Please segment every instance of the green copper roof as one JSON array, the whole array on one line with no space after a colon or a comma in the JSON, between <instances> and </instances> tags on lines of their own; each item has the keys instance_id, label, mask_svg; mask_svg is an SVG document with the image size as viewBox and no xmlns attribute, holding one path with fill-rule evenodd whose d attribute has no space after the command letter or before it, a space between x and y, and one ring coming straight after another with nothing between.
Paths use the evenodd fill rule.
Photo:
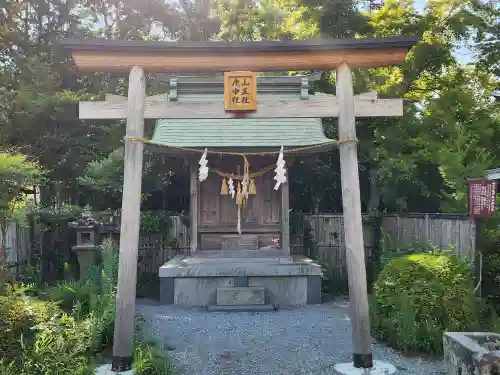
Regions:
<instances>
[{"instance_id":1,"label":"green copper roof","mask_svg":"<svg viewBox=\"0 0 500 375\"><path fill-rule=\"evenodd\" d=\"M153 143L190 148L213 148L242 147L273 148L283 146L288 148L295 147L318 145L331 146L333 141L325 137L321 119L311 118L287 118L285 119L202 119L194 120L190 119L158 120L155 129L152 139Z\"/></svg>"}]
</instances>

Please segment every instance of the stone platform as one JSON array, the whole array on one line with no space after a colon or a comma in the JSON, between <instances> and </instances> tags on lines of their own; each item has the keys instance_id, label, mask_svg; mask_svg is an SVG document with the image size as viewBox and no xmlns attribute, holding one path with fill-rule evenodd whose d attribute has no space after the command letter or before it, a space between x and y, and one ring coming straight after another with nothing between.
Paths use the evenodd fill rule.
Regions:
<instances>
[{"instance_id":1,"label":"stone platform","mask_svg":"<svg viewBox=\"0 0 500 375\"><path fill-rule=\"evenodd\" d=\"M229 294L228 288L247 288L255 291L264 290L264 297L260 291L258 295L260 303L277 307L287 307L321 303L321 267L310 259L306 257L297 255L292 256L279 250L250 250L248 251L200 251L191 256L179 255L168 262L159 269L160 285L160 303L165 304L173 304L188 307L205 307L217 305L217 295L222 293ZM244 296L249 295L241 290L238 296Z\"/></svg>"}]
</instances>

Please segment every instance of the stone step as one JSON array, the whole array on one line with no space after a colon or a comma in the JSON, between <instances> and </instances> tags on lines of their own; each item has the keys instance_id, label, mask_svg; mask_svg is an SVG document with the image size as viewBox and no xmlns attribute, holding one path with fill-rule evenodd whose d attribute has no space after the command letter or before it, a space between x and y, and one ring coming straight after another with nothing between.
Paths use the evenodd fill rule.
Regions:
<instances>
[{"instance_id":1,"label":"stone step","mask_svg":"<svg viewBox=\"0 0 500 375\"><path fill-rule=\"evenodd\" d=\"M228 306L214 305L208 306L208 311L211 312L257 312L274 311L275 307L269 303L265 305L232 305Z\"/></svg>"},{"instance_id":2,"label":"stone step","mask_svg":"<svg viewBox=\"0 0 500 375\"><path fill-rule=\"evenodd\" d=\"M260 305L265 305L265 289L262 287L230 287L228 288L217 288L217 295L216 302L217 306L237 306Z\"/></svg>"}]
</instances>

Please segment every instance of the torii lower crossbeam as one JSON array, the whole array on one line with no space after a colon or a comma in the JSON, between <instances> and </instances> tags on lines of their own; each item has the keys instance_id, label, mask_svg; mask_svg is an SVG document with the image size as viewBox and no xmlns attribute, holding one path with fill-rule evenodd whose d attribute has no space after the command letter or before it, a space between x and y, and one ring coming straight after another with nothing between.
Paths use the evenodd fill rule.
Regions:
<instances>
[{"instance_id":1,"label":"torii lower crossbeam","mask_svg":"<svg viewBox=\"0 0 500 375\"><path fill-rule=\"evenodd\" d=\"M267 100L257 104L257 111L244 114L248 118L308 118L339 117L339 99L333 95L318 93L307 100ZM169 101L167 94L146 97L144 108L144 119L221 119L234 117L234 115L225 111L222 96L220 101L212 102L195 102ZM377 93L366 93L355 96L354 102L355 117L398 117L403 115L403 101L399 99L377 99ZM106 97L106 101L85 101L79 103L79 119L124 119L127 115L127 97L111 95Z\"/></svg>"}]
</instances>

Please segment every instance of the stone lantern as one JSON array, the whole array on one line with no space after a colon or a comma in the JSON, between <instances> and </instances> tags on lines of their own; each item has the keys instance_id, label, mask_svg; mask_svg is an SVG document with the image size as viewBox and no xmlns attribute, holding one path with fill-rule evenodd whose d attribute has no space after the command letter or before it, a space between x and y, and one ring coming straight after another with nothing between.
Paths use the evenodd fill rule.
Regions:
<instances>
[{"instance_id":1,"label":"stone lantern","mask_svg":"<svg viewBox=\"0 0 500 375\"><path fill-rule=\"evenodd\" d=\"M85 278L88 274L90 267L96 263L96 257L99 246L98 245L98 222L92 217L92 213L90 207L86 206L80 218L70 224L76 229L77 238L77 242L76 246L73 246L72 250L76 252L78 259L81 279Z\"/></svg>"}]
</instances>

